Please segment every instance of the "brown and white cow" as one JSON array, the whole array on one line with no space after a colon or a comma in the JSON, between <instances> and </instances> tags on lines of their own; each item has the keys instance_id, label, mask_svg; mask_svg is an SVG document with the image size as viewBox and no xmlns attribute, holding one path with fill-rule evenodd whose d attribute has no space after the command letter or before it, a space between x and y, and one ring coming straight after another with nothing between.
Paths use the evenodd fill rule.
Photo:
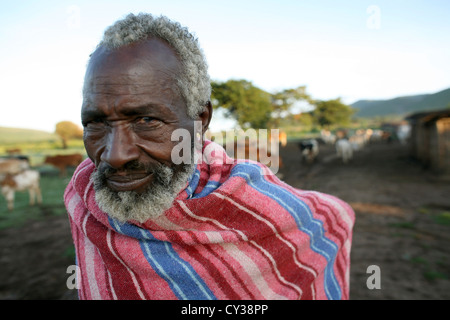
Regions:
<instances>
[{"instance_id":1,"label":"brown and white cow","mask_svg":"<svg viewBox=\"0 0 450 320\"><path fill-rule=\"evenodd\" d=\"M21 172L16 174L8 174L0 181L1 192L5 198L7 202L8 209L11 211L14 207L14 200L16 191L28 191L30 199L30 205L34 205L37 200L38 203L42 203L42 198L39 181L41 176L37 170L25 170Z\"/></svg>"}]
</instances>

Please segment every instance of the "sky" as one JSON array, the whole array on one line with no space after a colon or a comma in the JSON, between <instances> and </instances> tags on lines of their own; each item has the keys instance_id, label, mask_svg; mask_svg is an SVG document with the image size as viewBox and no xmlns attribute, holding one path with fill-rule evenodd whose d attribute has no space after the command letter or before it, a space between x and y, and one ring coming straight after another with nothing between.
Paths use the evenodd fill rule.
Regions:
<instances>
[{"instance_id":1,"label":"sky","mask_svg":"<svg viewBox=\"0 0 450 320\"><path fill-rule=\"evenodd\" d=\"M341 98L344 103L350 104L362 99L388 99L400 96L437 92L450 87L450 0L407 1L395 0L348 1L314 0L231 0L223 1L205 0L173 1L169 0L85 1L70 1L22 0L18 1L2 1L0 13L0 93L1 109L0 126L35 129L53 132L57 122L67 120L80 124L81 91L84 74L89 55L95 48L106 28L129 13L145 12L165 16L182 24L197 36L208 61L210 77L215 80L245 79L262 89L272 93L280 90L304 86L312 98L323 100ZM220 129L228 122L214 118L210 129Z\"/></svg>"}]
</instances>

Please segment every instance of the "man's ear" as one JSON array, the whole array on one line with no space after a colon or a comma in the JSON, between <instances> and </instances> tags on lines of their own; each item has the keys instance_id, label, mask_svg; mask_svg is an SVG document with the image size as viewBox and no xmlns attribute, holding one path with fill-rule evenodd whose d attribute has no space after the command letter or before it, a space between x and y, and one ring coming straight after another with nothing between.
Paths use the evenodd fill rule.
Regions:
<instances>
[{"instance_id":1,"label":"man's ear","mask_svg":"<svg viewBox=\"0 0 450 320\"><path fill-rule=\"evenodd\" d=\"M205 106L205 110L199 114L199 119L201 120L202 124L202 134L204 134L207 130L208 128L212 117L213 109L210 101L208 101Z\"/></svg>"}]
</instances>

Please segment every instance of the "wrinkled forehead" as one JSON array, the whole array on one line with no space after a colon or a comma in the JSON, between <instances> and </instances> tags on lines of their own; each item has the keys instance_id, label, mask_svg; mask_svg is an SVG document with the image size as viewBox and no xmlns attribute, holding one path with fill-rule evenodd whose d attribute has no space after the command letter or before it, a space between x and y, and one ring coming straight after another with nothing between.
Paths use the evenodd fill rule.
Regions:
<instances>
[{"instance_id":1,"label":"wrinkled forehead","mask_svg":"<svg viewBox=\"0 0 450 320\"><path fill-rule=\"evenodd\" d=\"M161 40L156 38L151 38L143 41L115 49L109 49L105 47L99 47L91 56L86 72L83 93L87 92L100 86L114 86L118 88L122 85L132 86L135 85L143 90L147 86L151 86L155 80L166 82L175 83L181 70L181 64L174 50L168 44Z\"/></svg>"}]
</instances>

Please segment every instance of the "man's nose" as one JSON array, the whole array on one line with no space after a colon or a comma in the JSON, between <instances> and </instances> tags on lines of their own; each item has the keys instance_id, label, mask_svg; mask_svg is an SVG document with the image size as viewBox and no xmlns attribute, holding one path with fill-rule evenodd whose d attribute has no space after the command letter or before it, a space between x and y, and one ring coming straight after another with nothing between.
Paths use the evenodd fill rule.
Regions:
<instances>
[{"instance_id":1,"label":"man's nose","mask_svg":"<svg viewBox=\"0 0 450 320\"><path fill-rule=\"evenodd\" d=\"M133 136L131 132L125 128L119 126L115 126L111 128L106 139L106 146L101 156L101 161L105 162L115 169L120 169L124 167L124 165L131 161L138 159L140 154L139 149L134 142Z\"/></svg>"}]
</instances>

